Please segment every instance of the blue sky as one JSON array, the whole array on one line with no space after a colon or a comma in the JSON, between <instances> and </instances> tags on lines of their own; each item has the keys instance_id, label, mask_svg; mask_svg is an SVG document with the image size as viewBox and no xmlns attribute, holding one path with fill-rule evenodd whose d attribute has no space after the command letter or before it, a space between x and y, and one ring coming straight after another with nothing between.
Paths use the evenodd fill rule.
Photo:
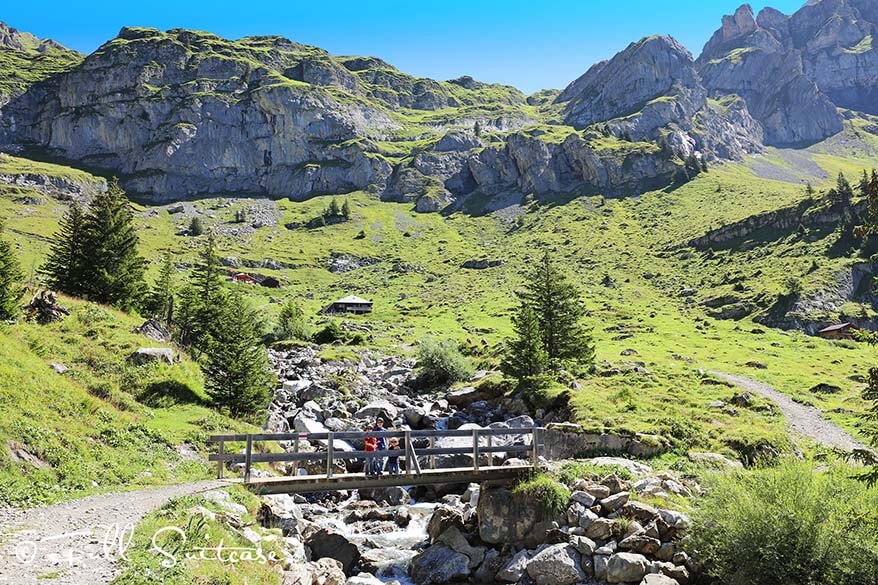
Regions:
<instances>
[{"instance_id":1,"label":"blue sky","mask_svg":"<svg viewBox=\"0 0 878 585\"><path fill-rule=\"evenodd\" d=\"M418 0L299 0L186 2L182 0L36 1L3 3L0 19L13 27L56 40L87 54L115 35L123 25L151 26L162 29L181 27L205 30L230 38L261 34L278 34L303 43L318 45L335 54L378 55L407 73L444 80L466 74L485 81L507 83L529 93L542 88L562 88L598 60L608 58L631 42L650 34L671 34L697 55L714 30L719 27L722 14L733 12L741 0L549 0L527 2L520 0L445 0L441 2ZM803 0L775 0L771 2L750 2L755 12L767 4L789 14L803 4Z\"/></svg>"}]
</instances>

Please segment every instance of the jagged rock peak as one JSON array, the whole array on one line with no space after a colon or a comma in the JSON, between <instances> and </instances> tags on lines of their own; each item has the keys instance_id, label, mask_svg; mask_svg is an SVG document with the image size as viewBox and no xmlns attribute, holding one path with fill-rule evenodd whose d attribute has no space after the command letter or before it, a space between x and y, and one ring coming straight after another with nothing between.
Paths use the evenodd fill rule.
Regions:
<instances>
[{"instance_id":1,"label":"jagged rock peak","mask_svg":"<svg viewBox=\"0 0 878 585\"><path fill-rule=\"evenodd\" d=\"M677 93L683 89L700 88L700 81L694 68L692 56L687 49L672 37L659 35L644 38L632 44L609 60L594 65L582 76L569 85L556 99L556 103L568 102L565 111L565 121L569 124L580 127L633 113L647 101L663 96Z\"/></svg>"},{"instance_id":2,"label":"jagged rock peak","mask_svg":"<svg viewBox=\"0 0 878 585\"><path fill-rule=\"evenodd\" d=\"M54 49L66 51L71 51L56 41L49 39L40 39L31 33L20 31L0 21L0 47L21 51L32 51L43 52L49 49Z\"/></svg>"}]
</instances>

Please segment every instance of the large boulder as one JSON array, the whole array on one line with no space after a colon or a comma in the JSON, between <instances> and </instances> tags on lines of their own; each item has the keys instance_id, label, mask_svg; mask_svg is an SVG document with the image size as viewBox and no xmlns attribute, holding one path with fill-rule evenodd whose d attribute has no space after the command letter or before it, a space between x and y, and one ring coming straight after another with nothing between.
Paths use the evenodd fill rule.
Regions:
<instances>
[{"instance_id":1,"label":"large boulder","mask_svg":"<svg viewBox=\"0 0 878 585\"><path fill-rule=\"evenodd\" d=\"M639 585L680 585L677 580L674 579L663 574L647 574L643 579Z\"/></svg>"},{"instance_id":2,"label":"large boulder","mask_svg":"<svg viewBox=\"0 0 878 585\"><path fill-rule=\"evenodd\" d=\"M477 511L480 538L487 544L506 544L519 543L532 548L545 542L554 522L563 520L563 518L546 517L538 502L520 494L516 494L507 488L485 486L480 494Z\"/></svg>"},{"instance_id":3,"label":"large boulder","mask_svg":"<svg viewBox=\"0 0 878 585\"><path fill-rule=\"evenodd\" d=\"M266 495L261 498L260 507L257 513L257 520L261 526L268 528L280 528L285 537L302 535L300 528L303 517L298 505L294 503L291 496L284 494L278 495Z\"/></svg>"},{"instance_id":4,"label":"large boulder","mask_svg":"<svg viewBox=\"0 0 878 585\"><path fill-rule=\"evenodd\" d=\"M575 548L567 544L557 544L546 548L533 557L527 564L527 574L539 585L571 585L585 580L586 576L581 566L581 555Z\"/></svg>"},{"instance_id":5,"label":"large boulder","mask_svg":"<svg viewBox=\"0 0 878 585\"><path fill-rule=\"evenodd\" d=\"M376 419L380 417L388 421L392 421L398 417L398 409L392 404L388 400L380 399L371 402L357 411L354 416L359 419Z\"/></svg>"},{"instance_id":6,"label":"large boulder","mask_svg":"<svg viewBox=\"0 0 878 585\"><path fill-rule=\"evenodd\" d=\"M451 527L440 535L436 540L436 543L444 544L455 551L468 556L470 569L472 570L479 566L484 560L487 548L479 546L472 546L460 530L456 527Z\"/></svg>"},{"instance_id":7,"label":"large boulder","mask_svg":"<svg viewBox=\"0 0 878 585\"><path fill-rule=\"evenodd\" d=\"M501 582L516 583L520 581L526 570L529 559L528 551L524 549L517 553L507 562L503 568L496 573L496 579Z\"/></svg>"},{"instance_id":8,"label":"large boulder","mask_svg":"<svg viewBox=\"0 0 878 585\"><path fill-rule=\"evenodd\" d=\"M458 552L444 544L437 544L429 547L412 559L410 567L410 573L413 581L418 585L445 585L451 582L466 579L470 574L471 559L464 554Z\"/></svg>"},{"instance_id":9,"label":"large boulder","mask_svg":"<svg viewBox=\"0 0 878 585\"><path fill-rule=\"evenodd\" d=\"M357 545L350 541L342 534L328 528L324 528L311 535L306 542L310 549L314 560L327 558L337 560L341 565L345 575L349 575L360 559L361 554Z\"/></svg>"},{"instance_id":10,"label":"large boulder","mask_svg":"<svg viewBox=\"0 0 878 585\"><path fill-rule=\"evenodd\" d=\"M168 364L172 364L174 360L174 353L172 349L166 348L139 348L132 353L128 358L129 362L135 365L143 365L151 363L163 362Z\"/></svg>"},{"instance_id":11,"label":"large boulder","mask_svg":"<svg viewBox=\"0 0 878 585\"><path fill-rule=\"evenodd\" d=\"M622 583L639 582L647 573L649 566L649 561L643 555L631 553L618 553L609 557L606 572L606 581L611 584L616 583Z\"/></svg>"},{"instance_id":12,"label":"large boulder","mask_svg":"<svg viewBox=\"0 0 878 585\"><path fill-rule=\"evenodd\" d=\"M392 506L396 506L408 504L411 500L408 491L401 487L395 486L383 488L361 488L358 492L361 500L370 500L383 505Z\"/></svg>"},{"instance_id":13,"label":"large boulder","mask_svg":"<svg viewBox=\"0 0 878 585\"><path fill-rule=\"evenodd\" d=\"M346 585L346 577L339 562L333 559L325 558L314 562L293 565L282 574L282 585Z\"/></svg>"}]
</instances>

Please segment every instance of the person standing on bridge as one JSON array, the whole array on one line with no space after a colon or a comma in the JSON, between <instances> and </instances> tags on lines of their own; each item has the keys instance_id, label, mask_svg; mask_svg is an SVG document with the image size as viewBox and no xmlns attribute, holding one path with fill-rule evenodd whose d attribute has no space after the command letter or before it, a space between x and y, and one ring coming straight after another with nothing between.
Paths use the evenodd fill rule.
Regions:
<instances>
[{"instance_id":1,"label":"person standing on bridge","mask_svg":"<svg viewBox=\"0 0 878 585\"><path fill-rule=\"evenodd\" d=\"M366 476L376 475L376 470L378 458L367 454L365 464L365 472ZM368 436L364 438L364 449L367 453L377 451L378 440L375 436ZM374 430L372 425L367 425L365 429L365 433L370 433Z\"/></svg>"},{"instance_id":2,"label":"person standing on bridge","mask_svg":"<svg viewBox=\"0 0 878 585\"><path fill-rule=\"evenodd\" d=\"M386 431L384 427L384 419L379 416L376 420L376 433L378 433L377 442L377 448L379 451L383 451L387 449L387 442ZM382 475L384 471L386 463L386 458L382 457L376 457L376 475Z\"/></svg>"}]
</instances>

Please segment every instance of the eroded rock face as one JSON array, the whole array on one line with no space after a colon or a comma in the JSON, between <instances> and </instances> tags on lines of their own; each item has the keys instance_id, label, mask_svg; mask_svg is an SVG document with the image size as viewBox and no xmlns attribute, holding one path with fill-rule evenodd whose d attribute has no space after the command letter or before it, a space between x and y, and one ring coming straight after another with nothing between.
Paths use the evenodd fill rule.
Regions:
<instances>
[{"instance_id":1,"label":"eroded rock face","mask_svg":"<svg viewBox=\"0 0 878 585\"><path fill-rule=\"evenodd\" d=\"M657 141L662 137L674 151L685 156L697 152L707 158L738 159L745 153L760 150L762 137L761 127L750 116L745 104L740 103L731 108L708 103L707 91L701 82L690 53L674 39L666 36L652 36L632 44L608 61L596 64L584 75L569 85L556 99L556 103L565 103L565 122L576 127L586 127L592 124L604 122L614 135L622 135L637 140Z\"/></svg>"},{"instance_id":2,"label":"eroded rock face","mask_svg":"<svg viewBox=\"0 0 878 585\"><path fill-rule=\"evenodd\" d=\"M874 3L864 0L821 0L808 3L790 17L766 7L754 18L751 8L744 4L731 16L724 17L722 26L706 44L696 64L705 84L712 95L738 94L744 98L751 113L763 125L767 145L798 145L816 142L840 131L843 122L835 106L873 113L878 112L878 55L873 36L878 17Z\"/></svg>"},{"instance_id":3,"label":"eroded rock face","mask_svg":"<svg viewBox=\"0 0 878 585\"><path fill-rule=\"evenodd\" d=\"M345 84L328 72L308 76L314 84L296 84L267 67L251 67L245 59L225 58L230 43L212 35L177 30L164 33L150 29L122 29L120 36L102 46L78 67L17 98L4 108L2 135L6 140L38 146L58 156L124 175L126 188L138 193L190 195L229 192L257 192L298 197L360 189L384 180L390 169L384 161L367 157L367 145L345 143L394 125L385 113L362 102L342 102L320 86ZM301 46L282 39L256 40L235 43L243 51L267 46L279 66L288 65Z\"/></svg>"}]
</instances>

